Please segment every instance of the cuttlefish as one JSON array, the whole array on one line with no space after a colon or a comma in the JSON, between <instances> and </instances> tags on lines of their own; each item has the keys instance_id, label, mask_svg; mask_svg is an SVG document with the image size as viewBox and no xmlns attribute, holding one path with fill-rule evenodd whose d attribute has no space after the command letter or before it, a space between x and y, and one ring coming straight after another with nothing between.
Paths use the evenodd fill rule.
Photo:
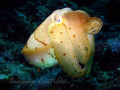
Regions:
<instances>
[{"instance_id":1,"label":"cuttlefish","mask_svg":"<svg viewBox=\"0 0 120 90\"><path fill-rule=\"evenodd\" d=\"M65 8L57 10L56 10L33 32L27 42L22 51L23 54L30 64L31 64L39 68L45 69L43 68L49 68L57 65L60 64L60 65L69 76L73 77L77 77L77 78L88 74L90 71L92 64L93 60L93 56L95 51L94 34L97 34L100 30L103 24L102 20L96 17L91 17L85 12L81 10L78 10L74 11L70 8Z\"/></svg>"}]
</instances>

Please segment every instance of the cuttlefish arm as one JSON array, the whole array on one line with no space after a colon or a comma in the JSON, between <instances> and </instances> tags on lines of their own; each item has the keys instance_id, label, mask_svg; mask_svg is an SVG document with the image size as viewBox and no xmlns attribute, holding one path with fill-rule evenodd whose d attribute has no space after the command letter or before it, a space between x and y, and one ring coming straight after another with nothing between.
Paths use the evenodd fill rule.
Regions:
<instances>
[{"instance_id":1,"label":"cuttlefish arm","mask_svg":"<svg viewBox=\"0 0 120 90\"><path fill-rule=\"evenodd\" d=\"M65 29L64 25L55 25L54 27L50 27L48 32L51 39L51 43L52 42L55 54L55 57L56 55L58 61L61 66L68 74L69 75L73 77L83 76L86 69L87 68L82 69L79 64L79 61L77 59L77 55L76 57L74 53L76 52L70 40L69 39L68 34L67 36L67 31Z\"/></svg>"}]
</instances>

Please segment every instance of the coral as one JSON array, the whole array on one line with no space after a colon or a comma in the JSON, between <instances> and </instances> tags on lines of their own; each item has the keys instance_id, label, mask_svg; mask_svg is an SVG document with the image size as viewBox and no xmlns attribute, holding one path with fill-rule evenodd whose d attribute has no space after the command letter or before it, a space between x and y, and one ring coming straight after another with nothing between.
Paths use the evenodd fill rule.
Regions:
<instances>
[{"instance_id":1,"label":"coral","mask_svg":"<svg viewBox=\"0 0 120 90\"><path fill-rule=\"evenodd\" d=\"M61 67L57 68L54 67L54 69L53 67L51 71L48 69L43 70L46 71L46 74L42 75L41 77L36 79L34 83L34 85L37 89L42 88L50 87L52 84L54 80L55 82L55 79L59 72L62 71Z\"/></svg>"},{"instance_id":2,"label":"coral","mask_svg":"<svg viewBox=\"0 0 120 90\"><path fill-rule=\"evenodd\" d=\"M4 74L0 74L0 80L3 79L8 79L8 76Z\"/></svg>"},{"instance_id":3,"label":"coral","mask_svg":"<svg viewBox=\"0 0 120 90\"><path fill-rule=\"evenodd\" d=\"M78 9L78 5L75 3L69 0L64 0L66 3L67 4L69 5L70 3L70 7L74 9Z\"/></svg>"},{"instance_id":4,"label":"coral","mask_svg":"<svg viewBox=\"0 0 120 90\"><path fill-rule=\"evenodd\" d=\"M119 26L120 28L120 22L118 25L117 23L108 29L111 31L120 31Z\"/></svg>"},{"instance_id":5,"label":"coral","mask_svg":"<svg viewBox=\"0 0 120 90\"><path fill-rule=\"evenodd\" d=\"M81 7L80 9L87 12L89 15L93 16L94 15L94 11L93 10L86 7Z\"/></svg>"},{"instance_id":6,"label":"coral","mask_svg":"<svg viewBox=\"0 0 120 90\"><path fill-rule=\"evenodd\" d=\"M5 63L1 65L0 66L1 70L0 68L1 72L0 73L5 73L6 74L8 78L6 79L10 79L11 77L15 77L16 76L19 81L19 79L22 80L32 80L30 78L30 74L27 74L29 70L30 72L30 69L26 67L22 64L20 64L19 67L16 63L18 62L14 63ZM19 64L19 62L17 63Z\"/></svg>"},{"instance_id":7,"label":"coral","mask_svg":"<svg viewBox=\"0 0 120 90\"><path fill-rule=\"evenodd\" d=\"M115 53L119 54L120 52L120 39L116 38L114 39L108 39L107 42L108 46L112 53Z\"/></svg>"},{"instance_id":8,"label":"coral","mask_svg":"<svg viewBox=\"0 0 120 90\"><path fill-rule=\"evenodd\" d=\"M23 46L21 43L17 42L13 42L2 39L0 39L0 41L3 43L0 44L1 46L1 50L0 57L2 57L6 60L4 61L13 62L17 60L18 60L19 57L16 57L22 54L20 53Z\"/></svg>"}]
</instances>

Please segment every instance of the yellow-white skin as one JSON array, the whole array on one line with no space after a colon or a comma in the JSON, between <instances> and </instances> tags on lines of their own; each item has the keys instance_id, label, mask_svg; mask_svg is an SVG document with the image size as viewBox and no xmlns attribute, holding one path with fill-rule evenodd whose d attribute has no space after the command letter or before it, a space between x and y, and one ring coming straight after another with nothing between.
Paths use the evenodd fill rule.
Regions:
<instances>
[{"instance_id":1,"label":"yellow-white skin","mask_svg":"<svg viewBox=\"0 0 120 90\"><path fill-rule=\"evenodd\" d=\"M73 12L71 8L66 8L58 10L57 10L52 13L33 33L28 40L26 45L25 46L22 51L23 54L30 63L37 67L42 68L47 68L60 64L61 66L69 76L74 77L80 77L89 73L90 71L93 59L93 55L95 50L94 39L94 34L97 34L100 30L103 24L101 20L101 19L95 17L91 17L85 12L80 10L74 11Z\"/></svg>"}]
</instances>

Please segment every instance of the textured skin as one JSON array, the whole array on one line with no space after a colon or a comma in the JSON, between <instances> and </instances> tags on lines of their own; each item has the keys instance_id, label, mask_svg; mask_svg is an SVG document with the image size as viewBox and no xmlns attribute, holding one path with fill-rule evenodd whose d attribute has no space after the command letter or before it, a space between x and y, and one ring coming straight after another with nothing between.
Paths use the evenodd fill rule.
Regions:
<instances>
[{"instance_id":1,"label":"textured skin","mask_svg":"<svg viewBox=\"0 0 120 90\"><path fill-rule=\"evenodd\" d=\"M38 67L43 68L48 68L56 65L59 63L66 73L72 77L80 77L89 73L92 65L94 50L95 52L94 38L94 34L97 34L100 30L103 24L102 21L98 18L94 17L90 17L86 12L79 10L75 11L71 11L73 10L69 8L65 8L63 9L54 11L42 24L38 27L30 37L22 51L24 53L23 54L30 63Z\"/></svg>"}]
</instances>

